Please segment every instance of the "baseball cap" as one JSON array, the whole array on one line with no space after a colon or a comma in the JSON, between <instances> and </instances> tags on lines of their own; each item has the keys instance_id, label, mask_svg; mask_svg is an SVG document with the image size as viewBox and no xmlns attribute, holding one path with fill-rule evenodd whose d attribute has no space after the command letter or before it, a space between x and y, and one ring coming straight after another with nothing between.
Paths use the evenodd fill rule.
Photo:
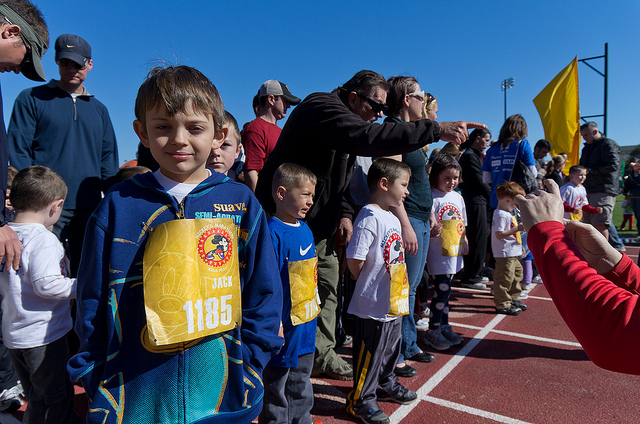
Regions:
<instances>
[{"instance_id":1,"label":"baseball cap","mask_svg":"<svg viewBox=\"0 0 640 424\"><path fill-rule=\"evenodd\" d=\"M91 59L91 48L87 41L76 35L70 34L62 34L57 39L55 43L55 60L58 61L62 59L68 59L81 65L85 65L87 61Z\"/></svg>"},{"instance_id":2,"label":"baseball cap","mask_svg":"<svg viewBox=\"0 0 640 424\"><path fill-rule=\"evenodd\" d=\"M259 89L258 96L262 97L270 95L278 96L282 96L292 105L296 105L300 103L301 99L297 97L292 95L286 84L276 80L271 79L264 82Z\"/></svg>"},{"instance_id":3,"label":"baseball cap","mask_svg":"<svg viewBox=\"0 0 640 424\"><path fill-rule=\"evenodd\" d=\"M17 13L5 4L0 5L0 12L9 23L20 26L20 35L24 43L27 47L27 52L23 60L21 67L21 73L26 77L34 81L46 81L45 74L41 62L41 58L48 48L47 44L29 24Z\"/></svg>"}]
</instances>

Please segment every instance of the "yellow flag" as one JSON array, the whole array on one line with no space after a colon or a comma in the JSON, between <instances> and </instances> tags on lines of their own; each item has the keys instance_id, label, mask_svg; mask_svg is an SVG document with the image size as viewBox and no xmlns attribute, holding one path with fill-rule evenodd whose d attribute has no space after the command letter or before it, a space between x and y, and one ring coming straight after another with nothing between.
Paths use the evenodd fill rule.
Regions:
<instances>
[{"instance_id":1,"label":"yellow flag","mask_svg":"<svg viewBox=\"0 0 640 424\"><path fill-rule=\"evenodd\" d=\"M573 61L558 74L533 100L541 119L545 134L545 138L551 142L552 146L551 154L567 153L568 157L563 173L568 174L569 167L579 163L580 145L580 129L579 90L578 82L577 55Z\"/></svg>"}]
</instances>

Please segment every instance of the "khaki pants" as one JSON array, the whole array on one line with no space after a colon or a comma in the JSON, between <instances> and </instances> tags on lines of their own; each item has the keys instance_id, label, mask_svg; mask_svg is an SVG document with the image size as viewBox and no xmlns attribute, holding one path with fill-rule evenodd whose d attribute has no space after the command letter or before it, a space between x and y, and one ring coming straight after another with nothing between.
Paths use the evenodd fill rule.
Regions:
<instances>
[{"instance_id":1,"label":"khaki pants","mask_svg":"<svg viewBox=\"0 0 640 424\"><path fill-rule=\"evenodd\" d=\"M521 290L520 283L523 277L523 270L518 257L508 257L506 258L495 258L496 265L493 272L494 282L494 301L496 308L500 309L509 308L512 301L520 300Z\"/></svg>"}]
</instances>

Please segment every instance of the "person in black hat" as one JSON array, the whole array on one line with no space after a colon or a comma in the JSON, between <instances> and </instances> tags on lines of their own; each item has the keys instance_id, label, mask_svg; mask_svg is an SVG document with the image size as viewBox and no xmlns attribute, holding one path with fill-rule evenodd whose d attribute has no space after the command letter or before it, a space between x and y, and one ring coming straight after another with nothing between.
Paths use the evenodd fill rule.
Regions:
<instances>
[{"instance_id":1,"label":"person in black hat","mask_svg":"<svg viewBox=\"0 0 640 424\"><path fill-rule=\"evenodd\" d=\"M256 119L249 123L242 133L242 143L244 147L246 156L244 172L244 181L254 192L257 184L258 175L270 153L274 148L281 132L276 122L284 118L289 107L300 103L301 99L292 95L286 84L272 79L264 82L258 92L259 106Z\"/></svg>"},{"instance_id":2,"label":"person in black hat","mask_svg":"<svg viewBox=\"0 0 640 424\"><path fill-rule=\"evenodd\" d=\"M32 165L48 166L60 174L69 188L61 218L52 229L65 246L71 263L71 272L74 277L79 261L86 222L101 199L101 191L105 190L107 180L118 172L118 155L115 135L109 115L105 106L86 90L84 83L93 65L91 48L88 42L79 36L71 34L61 34L55 42L55 60L59 68L60 80L52 80L47 84L24 90L17 96L9 125L10 163L19 170Z\"/></svg>"},{"instance_id":3,"label":"person in black hat","mask_svg":"<svg viewBox=\"0 0 640 424\"><path fill-rule=\"evenodd\" d=\"M0 72L20 72L26 77L35 81L45 81L45 75L41 63L41 58L48 48L49 44L48 28L41 12L35 5L25 0L2 0L0 4ZM22 389L11 363L8 351L3 344L0 335L0 411L11 411L19 408L21 404L20 397ZM4 202L0 208L0 262L4 259L9 267L18 269L20 262L20 254L23 247L14 231L6 225ZM0 118L0 189L2 189L4 198L7 190L8 154L8 144L4 121ZM0 90L0 116L3 116L2 95Z\"/></svg>"}]
</instances>

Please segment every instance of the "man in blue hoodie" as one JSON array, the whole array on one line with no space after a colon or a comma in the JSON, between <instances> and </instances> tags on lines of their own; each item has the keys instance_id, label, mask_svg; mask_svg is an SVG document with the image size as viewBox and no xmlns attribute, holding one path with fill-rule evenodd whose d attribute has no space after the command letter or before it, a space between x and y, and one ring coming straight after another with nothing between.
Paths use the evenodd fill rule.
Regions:
<instances>
[{"instance_id":1,"label":"man in blue hoodie","mask_svg":"<svg viewBox=\"0 0 640 424\"><path fill-rule=\"evenodd\" d=\"M118 171L118 154L114 130L106 107L87 91L84 85L88 72L92 69L91 47L83 38L71 34L61 34L55 42L55 60L59 67L60 80L52 80L47 84L24 90L17 96L9 126L10 163L19 170L32 165L42 165L53 169L60 174L69 188L69 192L61 219L54 227L54 232L65 245L71 264L71 274L76 275L87 220L100 201L102 192L106 189L105 181Z\"/></svg>"}]
</instances>

